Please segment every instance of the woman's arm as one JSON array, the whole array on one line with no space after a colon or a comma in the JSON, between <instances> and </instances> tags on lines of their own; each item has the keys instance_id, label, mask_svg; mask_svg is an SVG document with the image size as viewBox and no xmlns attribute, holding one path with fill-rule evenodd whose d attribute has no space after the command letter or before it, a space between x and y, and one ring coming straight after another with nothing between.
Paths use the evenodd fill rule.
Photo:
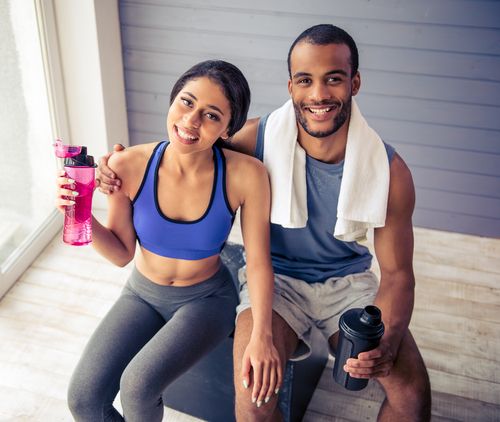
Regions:
<instances>
[{"instance_id":1,"label":"woman's arm","mask_svg":"<svg viewBox=\"0 0 500 422\"><path fill-rule=\"evenodd\" d=\"M247 278L250 296L253 327L249 343L243 356L242 371L243 380L250 386L250 370L253 370L253 388L252 397L258 402L264 402L266 398L271 397L274 391L281 386L282 372L278 353L273 343L272 328L272 307L274 283L274 279L270 255L270 184L266 169L257 159L245 157L239 168L242 186L244 186L241 204L241 226L246 256Z\"/></svg>"},{"instance_id":2,"label":"woman's arm","mask_svg":"<svg viewBox=\"0 0 500 422\"><path fill-rule=\"evenodd\" d=\"M106 227L102 224L92 215L92 245L101 255L113 263L119 266L124 266L130 262L134 257L136 242L136 237L132 219L132 206L126 187L116 194L108 196L108 221ZM66 206L74 204L66 198L72 196L72 190L64 187L64 185L71 185L71 180L67 178L65 174L61 174L57 181L59 188L57 195L59 196L56 204L60 211L64 213ZM110 166L119 174L124 176L128 170L126 164L134 161L129 158L130 154L125 153L116 155L110 159Z\"/></svg>"},{"instance_id":3,"label":"woman's arm","mask_svg":"<svg viewBox=\"0 0 500 422\"><path fill-rule=\"evenodd\" d=\"M114 195L108 195L108 216L106 226L100 224L97 220L93 219L93 235L95 235L95 239L93 243L94 248L103 256L118 266L126 266L133 258L135 253L136 243L136 234L133 226L132 211L132 205L130 197L130 191L134 180L137 176L137 172L135 166L139 157L136 151L127 150L122 154L117 154L111 157L109 161L109 167L121 178L124 187Z\"/></svg>"}]
</instances>

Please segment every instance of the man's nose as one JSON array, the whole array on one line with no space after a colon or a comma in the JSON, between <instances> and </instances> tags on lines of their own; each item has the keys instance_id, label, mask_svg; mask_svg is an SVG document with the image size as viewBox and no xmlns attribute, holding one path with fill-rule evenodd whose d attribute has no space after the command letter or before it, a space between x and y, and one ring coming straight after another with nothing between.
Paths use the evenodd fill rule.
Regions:
<instances>
[{"instance_id":1,"label":"man's nose","mask_svg":"<svg viewBox=\"0 0 500 422\"><path fill-rule=\"evenodd\" d=\"M329 99L331 99L331 94L326 84L318 82L312 85L309 97L310 100L317 101L317 102Z\"/></svg>"}]
</instances>

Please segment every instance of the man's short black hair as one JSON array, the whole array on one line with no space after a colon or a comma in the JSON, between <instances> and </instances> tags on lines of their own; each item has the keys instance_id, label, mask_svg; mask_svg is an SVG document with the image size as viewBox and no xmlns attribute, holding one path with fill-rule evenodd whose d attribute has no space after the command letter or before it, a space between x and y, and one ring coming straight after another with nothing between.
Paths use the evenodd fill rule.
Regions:
<instances>
[{"instance_id":1,"label":"man's short black hair","mask_svg":"<svg viewBox=\"0 0 500 422\"><path fill-rule=\"evenodd\" d=\"M287 60L288 66L289 76L291 79L291 55L294 48L299 42L303 41L315 45L344 44L348 46L350 53L351 77L352 77L357 73L359 64L359 56L356 44L352 37L344 30L331 24L320 24L308 28L297 37L291 46L289 51Z\"/></svg>"}]
</instances>

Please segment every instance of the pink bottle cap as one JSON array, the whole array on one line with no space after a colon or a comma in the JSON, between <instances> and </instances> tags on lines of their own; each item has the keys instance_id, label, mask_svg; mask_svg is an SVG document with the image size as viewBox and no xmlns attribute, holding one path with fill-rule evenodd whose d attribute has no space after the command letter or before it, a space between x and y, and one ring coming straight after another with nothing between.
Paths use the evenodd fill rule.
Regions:
<instances>
[{"instance_id":1,"label":"pink bottle cap","mask_svg":"<svg viewBox=\"0 0 500 422\"><path fill-rule=\"evenodd\" d=\"M82 148L79 146L69 145L63 144L62 140L58 139L57 139L53 145L55 150L55 153L56 157L61 158L68 158L73 157L79 154L80 154Z\"/></svg>"}]
</instances>

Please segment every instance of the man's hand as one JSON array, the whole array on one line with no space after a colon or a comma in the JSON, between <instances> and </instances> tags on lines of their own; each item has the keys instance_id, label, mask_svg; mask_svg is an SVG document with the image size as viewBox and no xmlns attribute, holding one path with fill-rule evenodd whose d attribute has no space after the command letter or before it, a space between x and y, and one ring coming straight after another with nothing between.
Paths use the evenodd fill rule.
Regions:
<instances>
[{"instance_id":1,"label":"man's hand","mask_svg":"<svg viewBox=\"0 0 500 422\"><path fill-rule=\"evenodd\" d=\"M111 194L116 191L120 190L121 183L120 179L116 179L116 175L108 166L108 161L110 157L113 153L122 151L126 148L120 144L114 144L113 148L113 152L109 153L104 156L100 158L98 165L96 179L96 184L100 191L105 194Z\"/></svg>"},{"instance_id":2,"label":"man's hand","mask_svg":"<svg viewBox=\"0 0 500 422\"><path fill-rule=\"evenodd\" d=\"M369 351L360 353L357 358L348 358L343 368L352 378L365 378L365 379L381 377L385 377L389 375L394 363L395 354L391 350L389 343L382 339L378 347Z\"/></svg>"}]
</instances>

